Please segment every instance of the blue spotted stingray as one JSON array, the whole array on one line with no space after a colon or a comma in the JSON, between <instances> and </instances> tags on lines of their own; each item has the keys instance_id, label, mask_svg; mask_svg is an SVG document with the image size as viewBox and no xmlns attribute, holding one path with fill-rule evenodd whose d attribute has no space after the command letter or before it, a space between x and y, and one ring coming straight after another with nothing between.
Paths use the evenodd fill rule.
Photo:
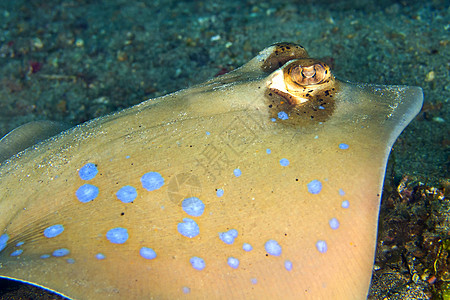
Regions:
<instances>
[{"instance_id":1,"label":"blue spotted stingray","mask_svg":"<svg viewBox=\"0 0 450 300\"><path fill-rule=\"evenodd\" d=\"M19 147L18 152L0 164L0 276L37 285L74 299L364 299L368 291L374 257L379 204L387 159L393 142L422 107L422 91L419 87L373 85L338 81L324 62L309 57L303 47L287 42L268 47L239 69L201 84L74 127L29 147ZM11 143L18 132L13 132L5 138ZM9 157L3 145L3 157Z\"/></svg>"}]
</instances>

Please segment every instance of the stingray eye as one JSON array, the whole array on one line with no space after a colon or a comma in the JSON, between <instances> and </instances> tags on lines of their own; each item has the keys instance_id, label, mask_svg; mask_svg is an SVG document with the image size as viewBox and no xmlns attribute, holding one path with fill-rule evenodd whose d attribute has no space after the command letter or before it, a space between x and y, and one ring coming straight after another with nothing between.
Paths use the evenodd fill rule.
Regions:
<instances>
[{"instance_id":1,"label":"stingray eye","mask_svg":"<svg viewBox=\"0 0 450 300\"><path fill-rule=\"evenodd\" d=\"M290 75L293 82L302 85L308 85L319 84L323 82L328 76L327 66L320 63L314 63L314 64L303 66L299 64L294 67L290 70Z\"/></svg>"},{"instance_id":2,"label":"stingray eye","mask_svg":"<svg viewBox=\"0 0 450 300\"><path fill-rule=\"evenodd\" d=\"M280 70L275 71L268 82L268 88L272 91L286 99L289 104L294 105L298 105L302 103L313 101L320 98L322 102L326 98L330 98L334 97L331 95L336 88L336 82L328 66L319 60L311 58L295 59L283 66ZM318 106L325 107L321 104L315 105Z\"/></svg>"}]
</instances>

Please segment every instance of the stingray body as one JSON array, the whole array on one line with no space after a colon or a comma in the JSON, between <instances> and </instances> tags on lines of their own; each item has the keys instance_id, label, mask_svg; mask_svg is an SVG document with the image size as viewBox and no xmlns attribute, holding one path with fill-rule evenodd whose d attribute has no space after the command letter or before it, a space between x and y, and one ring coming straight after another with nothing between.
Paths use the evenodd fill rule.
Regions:
<instances>
[{"instance_id":1,"label":"stingray body","mask_svg":"<svg viewBox=\"0 0 450 300\"><path fill-rule=\"evenodd\" d=\"M0 276L38 285L76 299L365 299L369 286L374 256L379 203L387 158L395 139L418 112L422 104L422 90L416 87L367 85L338 81L324 62L309 58L302 46L282 42L269 47L239 69L200 85L140 104L129 109L82 124L28 148L2 163L0 170Z\"/></svg>"}]
</instances>

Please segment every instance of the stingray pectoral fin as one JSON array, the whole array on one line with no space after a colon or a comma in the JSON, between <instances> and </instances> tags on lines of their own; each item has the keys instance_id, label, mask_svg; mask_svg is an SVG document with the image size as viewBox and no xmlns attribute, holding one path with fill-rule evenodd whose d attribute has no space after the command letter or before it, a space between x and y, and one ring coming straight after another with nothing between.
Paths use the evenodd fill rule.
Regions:
<instances>
[{"instance_id":1,"label":"stingray pectoral fin","mask_svg":"<svg viewBox=\"0 0 450 300\"><path fill-rule=\"evenodd\" d=\"M375 250L379 204L387 157L395 138L420 109L422 98L421 89L398 86L379 86L342 82L334 78L326 63L294 53L295 59L286 61L285 54L272 60L265 71L261 67L277 48L272 46L257 59L237 70L201 85L141 104L129 109L79 126L44 142L0 166L0 276L35 283L76 299L184 299L365 299L368 290Z\"/></svg>"},{"instance_id":2,"label":"stingray pectoral fin","mask_svg":"<svg viewBox=\"0 0 450 300\"><path fill-rule=\"evenodd\" d=\"M421 87L389 85L389 86L342 82L340 114L347 114L346 118L355 125L375 127L379 135L386 139L387 143L386 147L391 147L397 138L403 130L419 112L423 103L423 92Z\"/></svg>"},{"instance_id":3,"label":"stingray pectoral fin","mask_svg":"<svg viewBox=\"0 0 450 300\"><path fill-rule=\"evenodd\" d=\"M59 133L71 127L67 124L60 122L42 120L28 123L16 128L4 136L0 141L0 163L23 150L35 144Z\"/></svg>"}]
</instances>

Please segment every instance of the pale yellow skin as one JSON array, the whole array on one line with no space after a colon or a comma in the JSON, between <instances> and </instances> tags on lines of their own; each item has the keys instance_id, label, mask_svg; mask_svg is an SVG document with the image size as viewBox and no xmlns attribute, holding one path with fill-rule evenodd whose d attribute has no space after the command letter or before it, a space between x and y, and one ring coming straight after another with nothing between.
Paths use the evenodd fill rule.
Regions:
<instances>
[{"instance_id":1,"label":"pale yellow skin","mask_svg":"<svg viewBox=\"0 0 450 300\"><path fill-rule=\"evenodd\" d=\"M420 87L376 86L342 83L334 96L335 109L326 121L285 125L281 119L272 122L267 103L267 87L275 73L260 71L261 60L274 50L270 47L242 68L201 85L141 104L121 112L80 125L25 151L3 164L0 169L0 234L9 234L7 246L0 254L0 277L13 278L43 286L75 299L365 299L369 287L375 247L379 202L388 154L397 136L418 112L423 101ZM188 216L182 209L181 200L193 195L205 203L205 212L199 217ZM140 182L141 175L152 171L160 173L166 182L156 191L145 191ZM80 203L74 193L84 183L96 185L101 192L92 202ZM192 239L177 232L177 224L190 217L199 224L200 234ZM124 244L113 244L105 238L106 231L115 227L128 228L129 238ZM121 203L114 194L125 184L137 188L138 195L134 203ZM78 170L88 162L96 164L99 172L93 180L85 181L78 176ZM277 240L282 248L281 256L266 255L264 244L269 239ZM44 238L43 229L56 224L64 224L65 232L54 238ZM224 244L218 234L233 228L239 233L232 245ZM57 248L70 248L69 256L40 259L41 254L50 254ZM202 270L195 270L188 261L193 256L203 257L207 266ZM138 254L142 246L153 248L158 256L148 261ZM307 184L316 178L324 186L319 194L308 193ZM226 264L230 255L241 260L236 270ZM329 249L321 254L315 245L318 240L325 240ZM340 227L333 231L328 223L331 218L339 219ZM254 249L248 253L242 249L243 243L250 243ZM284 266L285 259L292 261L293 269L288 272ZM11 258L10 253L23 248L21 256ZM289 159L289 166L280 166L281 158ZM243 172L239 178L232 174L237 167ZM222 198L215 195L218 188L225 190ZM100 252L107 256L103 261L94 257ZM351 204L347 209L340 206L345 199ZM349 144L349 149L343 150L338 147L342 143ZM188 177L191 186L180 183ZM21 247L14 246L19 241L26 242ZM189 287L190 293L184 293L182 287ZM71 264L67 262L67 257L76 260Z\"/></svg>"}]
</instances>

